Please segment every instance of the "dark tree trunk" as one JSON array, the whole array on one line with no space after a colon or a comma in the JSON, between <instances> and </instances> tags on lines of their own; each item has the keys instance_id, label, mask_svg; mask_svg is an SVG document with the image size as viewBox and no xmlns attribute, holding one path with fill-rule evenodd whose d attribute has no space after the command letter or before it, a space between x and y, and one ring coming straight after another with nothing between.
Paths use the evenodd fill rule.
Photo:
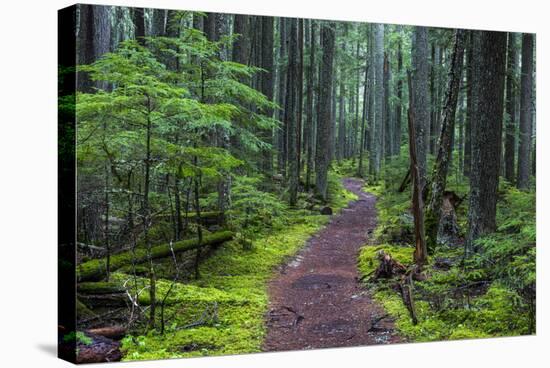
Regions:
<instances>
[{"instance_id":1,"label":"dark tree trunk","mask_svg":"<svg viewBox=\"0 0 550 368\"><path fill-rule=\"evenodd\" d=\"M430 112L428 96L428 79L429 75L428 50L428 33L427 28L417 26L414 31L412 49L412 66L413 72L412 76L414 100L414 117L418 165L420 179L419 184L423 191L426 183L427 157L427 153L429 137L429 121Z\"/></svg>"},{"instance_id":2,"label":"dark tree trunk","mask_svg":"<svg viewBox=\"0 0 550 368\"><path fill-rule=\"evenodd\" d=\"M207 39L211 41L217 41L218 37L216 25L216 14L214 13L207 13L205 17L203 19L203 31Z\"/></svg>"},{"instance_id":3,"label":"dark tree trunk","mask_svg":"<svg viewBox=\"0 0 550 368\"><path fill-rule=\"evenodd\" d=\"M425 218L426 228L427 247L429 252L433 252L437 244L437 237L441 214L441 210L443 199L452 152L452 137L454 130L455 116L462 75L462 68L464 56L464 46L466 31L462 30L457 30L455 34L455 42L451 62L451 68L449 74L448 87L445 99L442 125L439 140L438 151L433 174L431 188L431 196L428 204Z\"/></svg>"},{"instance_id":4,"label":"dark tree trunk","mask_svg":"<svg viewBox=\"0 0 550 368\"><path fill-rule=\"evenodd\" d=\"M474 32L468 30L466 52L466 62L467 68L466 72L467 88L467 101L464 140L464 151L463 155L464 157L463 172L464 176L468 177L470 176L471 162L471 135L475 106L474 96L472 87L473 83L473 67L474 53L478 52L474 50L473 37Z\"/></svg>"},{"instance_id":5,"label":"dark tree trunk","mask_svg":"<svg viewBox=\"0 0 550 368\"><path fill-rule=\"evenodd\" d=\"M145 38L145 30L144 9L142 8L134 8L133 11L133 20L135 32L135 38L138 42L139 44L144 45L145 43L144 36Z\"/></svg>"},{"instance_id":6,"label":"dark tree trunk","mask_svg":"<svg viewBox=\"0 0 550 368\"><path fill-rule=\"evenodd\" d=\"M153 9L152 24L151 32L151 36L164 36L166 33L165 23L166 17L166 10L162 9Z\"/></svg>"},{"instance_id":7,"label":"dark tree trunk","mask_svg":"<svg viewBox=\"0 0 550 368\"><path fill-rule=\"evenodd\" d=\"M289 172L289 188L290 206L295 206L297 201L298 179L298 154L299 148L298 143L297 106L298 60L297 19L292 17L289 21L289 37L290 41L288 55L287 84L285 110L285 124L288 130L288 150Z\"/></svg>"},{"instance_id":8,"label":"dark tree trunk","mask_svg":"<svg viewBox=\"0 0 550 368\"><path fill-rule=\"evenodd\" d=\"M516 105L516 81L515 77L516 69L516 38L515 33L511 32L508 35L508 48L507 65L506 88L506 114L507 116L505 134L504 161L504 176L508 182L513 183L515 179L515 158L516 136L516 122L515 117L516 113L515 109Z\"/></svg>"},{"instance_id":9,"label":"dark tree trunk","mask_svg":"<svg viewBox=\"0 0 550 368\"><path fill-rule=\"evenodd\" d=\"M250 51L250 38L248 37L249 33L249 15L235 15L233 29L233 33L238 36L236 40L233 45L232 54L232 61L239 63L246 65L248 64L248 58ZM268 69L271 70L272 68Z\"/></svg>"},{"instance_id":10,"label":"dark tree trunk","mask_svg":"<svg viewBox=\"0 0 550 368\"><path fill-rule=\"evenodd\" d=\"M318 129L316 148L316 162L315 166L316 172L316 188L319 195L326 201L328 193L327 182L327 175L330 158L329 151L332 126L331 117L331 87L333 76L334 43L335 43L333 23L322 23L321 30L322 59L321 61L320 76Z\"/></svg>"},{"instance_id":11,"label":"dark tree trunk","mask_svg":"<svg viewBox=\"0 0 550 368\"><path fill-rule=\"evenodd\" d=\"M261 33L262 37L261 62L261 66L264 71L262 72L261 91L269 101L273 101L274 95L274 65L273 61L274 57L273 52L274 33L273 26L273 17L261 17L262 27ZM263 151L263 168L266 173L271 174L273 170L272 157L272 152L270 148ZM271 129L265 131L263 139L265 142L271 145L273 142L273 133ZM273 110L270 108L263 112L269 117L273 117Z\"/></svg>"},{"instance_id":12,"label":"dark tree trunk","mask_svg":"<svg viewBox=\"0 0 550 368\"><path fill-rule=\"evenodd\" d=\"M78 44L77 61L78 65L83 65L90 64L97 60L103 55L111 51L111 34L110 7L99 5L79 5L80 17L78 40ZM102 81L92 82L86 73L78 72L77 81L78 91L91 92L93 87L105 90L108 89L108 83Z\"/></svg>"},{"instance_id":13,"label":"dark tree trunk","mask_svg":"<svg viewBox=\"0 0 550 368\"><path fill-rule=\"evenodd\" d=\"M522 43L521 76L521 84L520 99L521 103L520 110L519 145L518 160L517 187L520 189L529 189L529 178L531 171L531 156L532 116L533 118L532 110L533 70L533 34L523 34Z\"/></svg>"},{"instance_id":14,"label":"dark tree trunk","mask_svg":"<svg viewBox=\"0 0 550 368\"><path fill-rule=\"evenodd\" d=\"M468 217L469 223L469 229L466 244L467 255L474 247L474 241L481 236L496 231L496 208L499 173L499 164L501 156L502 124L503 110L504 80L506 61L506 33L484 31L473 34L479 41L473 43L480 46L474 50L479 54L474 60L473 81L473 93L477 95L478 101L475 118L476 122L472 127L471 143L472 147L472 169L470 175L470 204Z\"/></svg>"},{"instance_id":15,"label":"dark tree trunk","mask_svg":"<svg viewBox=\"0 0 550 368\"><path fill-rule=\"evenodd\" d=\"M285 108L286 85L287 79L286 75L287 41L287 19L281 17L279 20L279 44L278 67L278 104L281 108L278 115L278 120L284 123L282 125L278 131L278 156L277 154L278 169L279 173L286 177L286 160L287 138L286 134L287 130L284 121Z\"/></svg>"},{"instance_id":16,"label":"dark tree trunk","mask_svg":"<svg viewBox=\"0 0 550 368\"><path fill-rule=\"evenodd\" d=\"M302 160L301 153L303 129L303 84L304 62L304 19L298 19L298 32L297 36L298 40L297 45L298 58L297 63L296 99L297 107L297 164L297 174L298 182L300 177Z\"/></svg>"},{"instance_id":17,"label":"dark tree trunk","mask_svg":"<svg viewBox=\"0 0 550 368\"><path fill-rule=\"evenodd\" d=\"M192 25L193 29L199 30L200 31L204 31L204 17L202 14L194 13L193 14Z\"/></svg>"},{"instance_id":18,"label":"dark tree trunk","mask_svg":"<svg viewBox=\"0 0 550 368\"><path fill-rule=\"evenodd\" d=\"M307 161L306 170L306 179L305 177L307 191L309 190L311 183L311 173L314 168L314 159L313 154L315 133L314 104L315 68L316 64L315 60L316 44L316 28L315 21L310 20L309 45L310 49L309 56L309 64L307 72L308 74L306 92L306 119L307 117L305 133L305 140Z\"/></svg>"}]
</instances>

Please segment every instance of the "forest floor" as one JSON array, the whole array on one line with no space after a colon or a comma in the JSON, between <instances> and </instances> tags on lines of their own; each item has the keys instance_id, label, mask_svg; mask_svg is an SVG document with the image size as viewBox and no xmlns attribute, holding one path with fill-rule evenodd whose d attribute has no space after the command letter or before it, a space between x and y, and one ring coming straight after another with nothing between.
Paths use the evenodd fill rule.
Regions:
<instances>
[{"instance_id":1,"label":"forest floor","mask_svg":"<svg viewBox=\"0 0 550 368\"><path fill-rule=\"evenodd\" d=\"M402 340L395 332L393 321L388 317L382 308L361 285L357 264L359 249L367 243L377 223L376 196L362 191L363 180L347 178L343 180L344 187L359 197L340 213L332 218L329 224L309 240L305 248L289 263L283 266L278 274L269 284L268 290L270 303L267 318L267 332L263 347L264 351L277 351L394 343Z\"/></svg>"}]
</instances>

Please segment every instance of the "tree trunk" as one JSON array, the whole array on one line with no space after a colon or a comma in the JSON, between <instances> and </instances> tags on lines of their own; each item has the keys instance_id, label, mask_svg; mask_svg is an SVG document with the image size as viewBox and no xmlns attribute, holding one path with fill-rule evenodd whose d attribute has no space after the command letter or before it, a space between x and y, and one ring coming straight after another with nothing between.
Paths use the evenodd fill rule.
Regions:
<instances>
[{"instance_id":1,"label":"tree trunk","mask_svg":"<svg viewBox=\"0 0 550 368\"><path fill-rule=\"evenodd\" d=\"M437 237L441 214L441 209L452 152L452 138L455 122L455 116L462 75L462 68L464 56L464 43L466 34L464 30L457 30L455 34L455 41L450 70L448 84L443 113L442 125L439 140L437 157L435 164L431 187L431 196L427 208L425 220L426 222L426 229L427 247L430 254L434 251L437 244Z\"/></svg>"},{"instance_id":2,"label":"tree trunk","mask_svg":"<svg viewBox=\"0 0 550 368\"><path fill-rule=\"evenodd\" d=\"M332 125L331 118L331 87L333 76L334 43L335 41L333 23L329 22L324 22L321 27L321 35L322 55L320 73L320 77L319 103L318 130L316 146L316 161L315 165L316 173L316 188L319 195L325 200L327 200L328 191L327 184L327 175L330 158L329 154Z\"/></svg>"},{"instance_id":3,"label":"tree trunk","mask_svg":"<svg viewBox=\"0 0 550 368\"><path fill-rule=\"evenodd\" d=\"M520 99L521 103L520 110L520 126L519 143L518 162L517 187L524 190L529 188L529 181L531 161L532 112L533 69L533 35L525 33L522 39L521 77L521 84Z\"/></svg>"},{"instance_id":4,"label":"tree trunk","mask_svg":"<svg viewBox=\"0 0 550 368\"><path fill-rule=\"evenodd\" d=\"M395 154L400 155L401 140L402 124L402 115L403 93L403 83L401 74L403 67L402 42L401 35L401 25L398 29L400 34L398 40L397 63L397 87L396 89L397 101L395 105L395 143L394 141L395 149Z\"/></svg>"},{"instance_id":5,"label":"tree trunk","mask_svg":"<svg viewBox=\"0 0 550 368\"><path fill-rule=\"evenodd\" d=\"M478 55L474 60L473 81L473 93L477 95L478 101L475 118L476 123L472 127L471 143L472 147L470 182L470 204L468 217L469 223L469 229L466 244L466 250L467 254L474 249L474 241L481 236L496 231L496 213L497 193L499 174L499 164L501 155L504 79L506 60L506 33L484 31L474 33L474 39L479 38L473 43L480 45L475 50Z\"/></svg>"},{"instance_id":6,"label":"tree trunk","mask_svg":"<svg viewBox=\"0 0 550 368\"><path fill-rule=\"evenodd\" d=\"M145 28L144 13L144 9L142 8L134 8L133 11L133 20L135 32L135 38L141 46L145 44L144 36L145 38Z\"/></svg>"},{"instance_id":7,"label":"tree trunk","mask_svg":"<svg viewBox=\"0 0 550 368\"><path fill-rule=\"evenodd\" d=\"M274 86L273 39L274 35L273 24L273 17L261 17L262 27L261 35L262 37L261 62L261 66L264 71L262 72L261 87L261 91L270 102L273 101L274 93ZM263 170L271 175L273 170L272 157L272 149L266 149L263 153ZM273 133L271 129L264 131L263 137L263 141L271 145L273 141L272 137ZM273 117L273 109L269 108L263 113L269 117Z\"/></svg>"},{"instance_id":8,"label":"tree trunk","mask_svg":"<svg viewBox=\"0 0 550 368\"><path fill-rule=\"evenodd\" d=\"M429 70L428 55L428 33L427 28L418 26L414 29L411 60L413 72L412 74L414 107L415 139L417 149L417 153L419 176L419 184L422 192L426 183L427 157L427 153L429 137L429 114L430 110L428 96L428 74Z\"/></svg>"},{"instance_id":9,"label":"tree trunk","mask_svg":"<svg viewBox=\"0 0 550 368\"><path fill-rule=\"evenodd\" d=\"M515 77L516 71L516 37L515 33L511 32L508 35L508 48L507 65L506 88L506 116L507 116L505 133L504 162L504 176L508 182L513 183L515 179L515 158L516 136L516 122L515 118L516 94L516 81Z\"/></svg>"},{"instance_id":10,"label":"tree trunk","mask_svg":"<svg viewBox=\"0 0 550 368\"><path fill-rule=\"evenodd\" d=\"M279 38L278 73L278 104L281 108L279 111L278 118L283 124L278 131L278 156L277 154L278 169L279 173L286 177L286 162L287 136L286 134L287 130L284 122L285 110L286 83L287 81L286 71L287 45L287 19L281 17L279 20L279 32L280 40Z\"/></svg>"},{"instance_id":11,"label":"tree trunk","mask_svg":"<svg viewBox=\"0 0 550 368\"><path fill-rule=\"evenodd\" d=\"M316 45L316 24L314 20L310 20L310 36L309 43L310 47L309 60L309 64L306 91L307 89L306 102L306 115L307 119L306 124L307 137L306 152L307 159L306 172L306 179L305 177L307 191L309 190L311 183L311 172L313 171L314 161L313 153L314 145L315 122L314 115L314 100L315 72L315 67L316 63L315 59Z\"/></svg>"},{"instance_id":12,"label":"tree trunk","mask_svg":"<svg viewBox=\"0 0 550 368\"><path fill-rule=\"evenodd\" d=\"M151 32L151 36L164 36L166 33L165 23L166 17L166 10L162 9L153 9L152 24Z\"/></svg>"},{"instance_id":13,"label":"tree trunk","mask_svg":"<svg viewBox=\"0 0 550 368\"><path fill-rule=\"evenodd\" d=\"M464 140L464 150L463 157L464 155L463 173L465 177L470 177L471 161L471 135L475 106L474 96L472 87L473 83L473 64L475 49L474 51L473 37L474 31L468 31L466 53L466 63L467 67L466 70L467 90L466 95L467 101Z\"/></svg>"},{"instance_id":14,"label":"tree trunk","mask_svg":"<svg viewBox=\"0 0 550 368\"><path fill-rule=\"evenodd\" d=\"M374 180L378 180L380 173L384 139L384 119L385 115L384 102L384 24L374 24L374 67L375 71L374 76L375 102L374 100L374 115L373 128L371 131L371 135L373 142L371 149L371 153L373 157L372 164L373 164L372 173Z\"/></svg>"},{"instance_id":15,"label":"tree trunk","mask_svg":"<svg viewBox=\"0 0 550 368\"><path fill-rule=\"evenodd\" d=\"M289 198L290 206L295 206L297 201L298 179L298 152L299 148L298 143L297 108L298 70L297 61L298 58L297 21L296 17L289 19L289 40L290 38L288 57L287 82L285 110L285 124L288 130L288 150L289 172Z\"/></svg>"},{"instance_id":16,"label":"tree trunk","mask_svg":"<svg viewBox=\"0 0 550 368\"><path fill-rule=\"evenodd\" d=\"M417 153L418 149L416 145L416 140L417 134L415 131L416 125L414 120L416 118L414 114L416 101L413 89L417 88L413 81L410 73L408 73L409 99L408 119L409 137L410 168L412 181L412 208L414 221L415 237L415 250L413 256L414 262L420 267L426 263L428 258L427 248L425 238L424 225L423 202L421 180L419 167L417 159Z\"/></svg>"},{"instance_id":17,"label":"tree trunk","mask_svg":"<svg viewBox=\"0 0 550 368\"><path fill-rule=\"evenodd\" d=\"M393 131L391 115L390 102L389 104L390 93L391 73L388 52L384 52L384 72L383 76L384 80L384 119L385 123L384 136L384 156L387 158L392 155L393 151L392 142L393 144Z\"/></svg>"}]
</instances>

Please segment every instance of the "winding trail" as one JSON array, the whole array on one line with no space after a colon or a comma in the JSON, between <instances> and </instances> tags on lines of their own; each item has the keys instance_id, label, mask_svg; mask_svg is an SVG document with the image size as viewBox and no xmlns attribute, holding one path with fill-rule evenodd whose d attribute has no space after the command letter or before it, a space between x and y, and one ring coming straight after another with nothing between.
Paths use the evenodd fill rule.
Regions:
<instances>
[{"instance_id":1,"label":"winding trail","mask_svg":"<svg viewBox=\"0 0 550 368\"><path fill-rule=\"evenodd\" d=\"M346 188L358 195L359 199L349 204L340 214L333 217L327 226L309 240L305 248L288 264L282 267L281 271L270 283L268 289L270 300L269 312L266 317L268 329L262 350L269 351L278 351L396 343L400 341L399 336L395 335L393 322L386 317L382 309L360 285L357 263L358 249L365 244L376 225L376 197L361 190L363 183L360 179L347 178L342 181Z\"/></svg>"}]
</instances>

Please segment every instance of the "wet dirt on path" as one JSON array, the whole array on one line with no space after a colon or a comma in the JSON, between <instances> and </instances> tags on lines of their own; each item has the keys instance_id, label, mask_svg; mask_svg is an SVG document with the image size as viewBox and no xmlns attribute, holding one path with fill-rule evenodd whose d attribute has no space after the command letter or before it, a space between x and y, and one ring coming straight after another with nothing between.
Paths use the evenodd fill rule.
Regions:
<instances>
[{"instance_id":1,"label":"wet dirt on path","mask_svg":"<svg viewBox=\"0 0 550 368\"><path fill-rule=\"evenodd\" d=\"M360 179L346 178L342 182L347 189L358 195L358 200L351 202L340 214L333 216L327 226L311 238L301 252L289 263L283 267L274 279L269 283L268 290L270 300L269 311L266 317L267 333L263 347L264 351L279 351L395 343L401 340L395 335L393 323L385 314L382 308L375 303L367 291L361 287L357 266L357 258L360 247L365 244L376 225L376 197L361 190L363 183Z\"/></svg>"}]
</instances>

